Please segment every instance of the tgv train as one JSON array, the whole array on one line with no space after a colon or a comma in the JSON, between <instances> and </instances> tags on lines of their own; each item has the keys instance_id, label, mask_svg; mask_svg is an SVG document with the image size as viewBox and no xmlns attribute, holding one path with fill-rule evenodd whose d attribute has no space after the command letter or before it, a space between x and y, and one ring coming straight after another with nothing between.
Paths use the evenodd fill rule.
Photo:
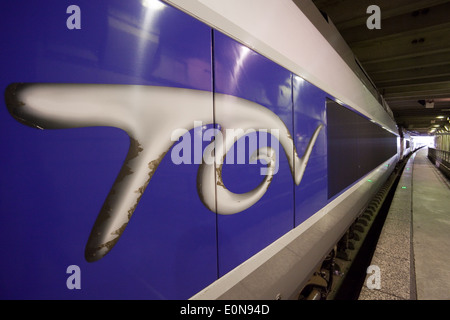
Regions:
<instances>
[{"instance_id":1,"label":"tgv train","mask_svg":"<svg viewBox=\"0 0 450 320\"><path fill-rule=\"evenodd\" d=\"M0 106L1 156L0 213L0 299L294 299L313 273L391 173L398 160L402 144L394 121L367 87L303 13L291 0L266 0L188 1L178 0L86 1L41 1L1 2L1 88L4 98Z\"/></svg>"}]
</instances>

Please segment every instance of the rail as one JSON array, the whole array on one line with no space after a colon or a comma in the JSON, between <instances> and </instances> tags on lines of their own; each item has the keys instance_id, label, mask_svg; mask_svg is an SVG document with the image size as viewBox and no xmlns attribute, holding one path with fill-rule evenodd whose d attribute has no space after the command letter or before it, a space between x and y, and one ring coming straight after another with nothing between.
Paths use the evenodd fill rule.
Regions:
<instances>
[{"instance_id":1,"label":"rail","mask_svg":"<svg viewBox=\"0 0 450 320\"><path fill-rule=\"evenodd\" d=\"M431 148L428 148L428 157L441 171L442 172L449 178L450 178L450 151L443 150Z\"/></svg>"},{"instance_id":2,"label":"rail","mask_svg":"<svg viewBox=\"0 0 450 320\"><path fill-rule=\"evenodd\" d=\"M440 162L444 161L448 163L450 163L450 151L441 150L432 148L428 148L428 157L431 158L435 159L435 161L439 161Z\"/></svg>"}]
</instances>

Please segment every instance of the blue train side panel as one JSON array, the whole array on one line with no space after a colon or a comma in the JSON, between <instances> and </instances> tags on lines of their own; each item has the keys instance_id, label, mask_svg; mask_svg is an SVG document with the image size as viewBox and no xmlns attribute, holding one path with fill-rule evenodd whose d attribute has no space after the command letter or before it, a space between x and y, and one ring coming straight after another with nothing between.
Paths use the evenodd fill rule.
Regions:
<instances>
[{"instance_id":1,"label":"blue train side panel","mask_svg":"<svg viewBox=\"0 0 450 320\"><path fill-rule=\"evenodd\" d=\"M0 255L4 257L0 266L0 299L187 299L306 220L328 202L326 93L263 56L161 1L147 0L97 2L81 0L76 3L81 10L81 29L69 29L66 24L73 13L65 11L72 3L62 1L9 3L2 3L1 29L11 31L1 33L0 61L4 61L1 72L0 90L5 93L5 101L0 104L0 167ZM54 86L56 94L37 101L37 109L74 89L101 88L102 111L107 119L123 96L104 94L124 89L132 101L127 112L139 122L149 109L138 110L138 92L153 89L186 94L187 99L154 112L157 117L164 114L166 118L148 119L144 129L179 118L185 127L194 128L174 140L174 146L160 154L161 161L155 169L153 161L144 163L149 177L145 184L130 192L137 200L132 208L124 206L122 213L128 213L128 221L112 233L120 231L120 236L95 249L109 248L107 254L96 261L85 258L86 243L100 234L92 225L99 223L97 217L111 219L110 196L114 200L117 184L127 177L118 174L125 167L126 176L134 174L128 151L133 145L138 155L143 149L124 128L111 126L60 126L52 129L41 126L37 117L26 115L27 104L19 100L26 86L12 85L19 83L38 84L37 90ZM215 180L204 194L201 187L212 181L202 180L197 151L207 150L212 138L205 139L205 132L213 128L226 129L229 113L239 120L244 109L249 123L260 117L281 128L280 145L268 127L245 135L244 163L240 163L242 150L235 146L232 162L214 168L215 176L222 175L224 180ZM244 194L262 184L265 162L249 163L250 155L266 146L276 150L276 172L261 199L242 211L222 214L221 207L229 205L219 195L219 183L237 194ZM301 182L297 185L294 158L303 156L313 138L312 151ZM73 265L81 269L81 289L71 289L67 282ZM80 103L61 117L70 120L86 110ZM61 112L67 104L59 102L48 114ZM191 101L201 101L206 107L192 115L197 105ZM232 97L233 105L220 104L226 96Z\"/></svg>"},{"instance_id":2,"label":"blue train side panel","mask_svg":"<svg viewBox=\"0 0 450 320\"><path fill-rule=\"evenodd\" d=\"M293 189L294 183L284 149L280 145L278 155L279 159L279 167L267 191L261 199L251 207L243 211L230 216L218 215L219 274L223 275L262 249L293 228ZM218 32L214 32L214 40L215 92L232 95L255 102L269 109L282 119L288 130L292 133L292 102L291 73L268 59ZM260 166L253 164L239 164L229 165L225 164L223 168L224 182L227 187L234 192L241 193L248 192L257 186L264 177L260 174ZM266 140L270 143L271 139L258 134L259 142ZM220 124L221 118L216 118L216 122ZM258 147L265 147L265 143Z\"/></svg>"},{"instance_id":3,"label":"blue train side panel","mask_svg":"<svg viewBox=\"0 0 450 320\"><path fill-rule=\"evenodd\" d=\"M299 225L323 207L328 202L327 193L327 176L328 172L327 163L327 141L326 128L319 133L318 138L314 147L301 183L295 189L295 226ZM311 136L319 124L326 125L326 93L298 76L294 74L293 79L294 138L297 151L301 156L308 145Z\"/></svg>"},{"instance_id":4,"label":"blue train side panel","mask_svg":"<svg viewBox=\"0 0 450 320\"><path fill-rule=\"evenodd\" d=\"M161 163L120 240L111 252L98 262L88 263L84 258L84 249L94 222L125 158L130 141L126 133L116 128L105 127L41 130L25 126L12 118L2 101L0 111L0 165L2 169L0 188L0 249L0 299L89 299L93 298L146 299L187 299L217 278L216 249L216 216L200 202L196 189L197 165L175 165L167 155ZM4 92L9 84L18 82L41 83L89 83L166 86L211 91L211 28L159 1L119 1L97 2L80 0L76 3L81 9L81 29L69 30L66 26L68 1L52 1L44 4L26 0L19 3L2 2L1 29L10 31L0 33L2 64L0 90ZM69 290L65 283L70 275L66 271L69 265L78 265L81 271L81 290Z\"/></svg>"}]
</instances>

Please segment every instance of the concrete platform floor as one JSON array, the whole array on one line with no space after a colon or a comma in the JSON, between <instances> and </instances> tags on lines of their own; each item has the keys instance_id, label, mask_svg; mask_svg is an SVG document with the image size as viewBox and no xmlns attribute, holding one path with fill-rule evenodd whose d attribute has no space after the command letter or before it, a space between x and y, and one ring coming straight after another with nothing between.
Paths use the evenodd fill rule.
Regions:
<instances>
[{"instance_id":1,"label":"concrete platform floor","mask_svg":"<svg viewBox=\"0 0 450 320\"><path fill-rule=\"evenodd\" d=\"M442 173L431 163L427 157L427 149L419 150L414 162L413 173L413 196L412 200L413 218L413 246L415 266L415 274L418 300L426 299L429 300L450 300L450 183Z\"/></svg>"},{"instance_id":2,"label":"concrete platform floor","mask_svg":"<svg viewBox=\"0 0 450 320\"><path fill-rule=\"evenodd\" d=\"M361 291L359 300L450 300L450 181L427 159L427 148L420 150L409 159L398 186L375 252L372 259L371 265L379 267L379 288L374 288L374 282L368 283L369 277L374 278L374 274L367 274L366 282Z\"/></svg>"}]
</instances>

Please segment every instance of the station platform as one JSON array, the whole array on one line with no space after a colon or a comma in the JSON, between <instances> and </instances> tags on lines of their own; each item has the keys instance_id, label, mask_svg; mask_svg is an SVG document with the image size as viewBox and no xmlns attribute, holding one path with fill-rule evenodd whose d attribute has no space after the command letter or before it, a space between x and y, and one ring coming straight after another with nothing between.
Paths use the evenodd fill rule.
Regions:
<instances>
[{"instance_id":1,"label":"station platform","mask_svg":"<svg viewBox=\"0 0 450 320\"><path fill-rule=\"evenodd\" d=\"M450 182L431 162L427 157L427 148L423 148L411 155L405 167L399 182L376 248L371 261L371 266L375 266L367 276L359 296L359 300L450 300Z\"/></svg>"}]
</instances>

